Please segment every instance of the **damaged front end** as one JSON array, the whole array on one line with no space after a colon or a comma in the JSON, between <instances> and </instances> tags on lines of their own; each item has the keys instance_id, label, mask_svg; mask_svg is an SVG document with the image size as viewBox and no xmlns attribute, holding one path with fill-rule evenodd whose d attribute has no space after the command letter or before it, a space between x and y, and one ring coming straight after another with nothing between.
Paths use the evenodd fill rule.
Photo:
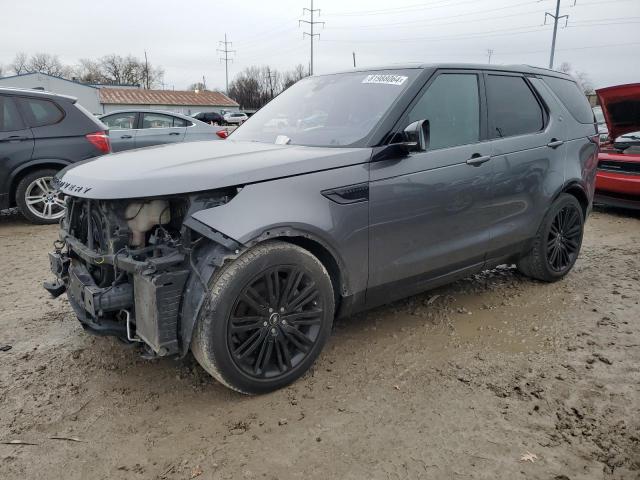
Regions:
<instances>
[{"instance_id":1,"label":"damaged front end","mask_svg":"<svg viewBox=\"0 0 640 480\"><path fill-rule=\"evenodd\" d=\"M53 282L46 282L44 286L55 298L66 291L70 303L83 327L94 334L114 336L128 343L137 342L147 345L147 354L161 356L185 353L187 349L180 329L185 315L189 316L188 323L192 325L204 298L205 280L213 271L203 264L203 245L212 243L226 252L233 253L238 245L218 232L199 225L190 217L194 212L226 203L235 195L235 189L164 198L124 200L95 200L68 196L66 214L61 223L60 238L55 244L55 251L49 254L51 269L57 279ZM197 288L189 288L196 283Z\"/></svg>"}]
</instances>

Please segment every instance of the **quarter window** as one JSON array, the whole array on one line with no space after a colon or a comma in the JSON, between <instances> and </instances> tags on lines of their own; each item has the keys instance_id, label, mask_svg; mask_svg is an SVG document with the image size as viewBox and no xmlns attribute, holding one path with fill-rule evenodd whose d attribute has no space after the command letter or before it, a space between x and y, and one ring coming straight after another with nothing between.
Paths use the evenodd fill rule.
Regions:
<instances>
[{"instance_id":1,"label":"quarter window","mask_svg":"<svg viewBox=\"0 0 640 480\"><path fill-rule=\"evenodd\" d=\"M7 132L19 130L23 128L22 122L18 112L17 108L12 99L8 97L0 96L0 132Z\"/></svg>"},{"instance_id":2,"label":"quarter window","mask_svg":"<svg viewBox=\"0 0 640 480\"><path fill-rule=\"evenodd\" d=\"M105 125L111 129L133 129L135 125L136 112L128 112L128 113L118 114L111 115L106 117L102 117L101 120Z\"/></svg>"},{"instance_id":3,"label":"quarter window","mask_svg":"<svg viewBox=\"0 0 640 480\"><path fill-rule=\"evenodd\" d=\"M474 74L441 74L433 82L411 110L408 116L408 123L420 120L428 120L430 132L429 149L432 150L474 143L479 141L480 123L480 115L478 77Z\"/></svg>"},{"instance_id":4,"label":"quarter window","mask_svg":"<svg viewBox=\"0 0 640 480\"><path fill-rule=\"evenodd\" d=\"M60 108L53 102L48 100L32 98L20 98L26 112L31 127L37 127L51 125L59 122L64 116L64 115Z\"/></svg>"},{"instance_id":5,"label":"quarter window","mask_svg":"<svg viewBox=\"0 0 640 480\"><path fill-rule=\"evenodd\" d=\"M587 124L594 123L594 116L587 98L574 81L553 77L548 77L544 76L543 80L559 98L573 116L578 122Z\"/></svg>"},{"instance_id":6,"label":"quarter window","mask_svg":"<svg viewBox=\"0 0 640 480\"><path fill-rule=\"evenodd\" d=\"M185 120L177 117L173 117L173 127L186 127L188 122Z\"/></svg>"},{"instance_id":7,"label":"quarter window","mask_svg":"<svg viewBox=\"0 0 640 480\"><path fill-rule=\"evenodd\" d=\"M488 75L486 88L488 105L490 130L489 134L490 138L498 138L537 132L544 128L544 115L541 106L523 77L512 76Z\"/></svg>"}]
</instances>

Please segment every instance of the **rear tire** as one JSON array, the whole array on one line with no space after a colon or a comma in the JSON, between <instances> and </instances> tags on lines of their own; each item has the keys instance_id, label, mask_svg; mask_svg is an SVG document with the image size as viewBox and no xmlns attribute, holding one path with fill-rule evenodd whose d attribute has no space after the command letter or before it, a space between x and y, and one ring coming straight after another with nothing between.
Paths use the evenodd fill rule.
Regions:
<instances>
[{"instance_id":1,"label":"rear tire","mask_svg":"<svg viewBox=\"0 0 640 480\"><path fill-rule=\"evenodd\" d=\"M570 194L562 193L553 203L545 216L533 241L533 245L530 251L518 261L517 266L518 270L525 275L544 282L554 282L564 277L572 268L579 254L583 237L584 223L584 213L578 200Z\"/></svg>"},{"instance_id":2,"label":"rear tire","mask_svg":"<svg viewBox=\"0 0 640 480\"><path fill-rule=\"evenodd\" d=\"M49 184L58 171L54 169L42 169L30 173L21 179L16 188L16 203L21 214L30 222L36 224L56 224L64 215L65 210L63 196L54 190Z\"/></svg>"},{"instance_id":3,"label":"rear tire","mask_svg":"<svg viewBox=\"0 0 640 480\"><path fill-rule=\"evenodd\" d=\"M293 382L306 372L318 356L330 334L334 313L334 294L330 277L321 262L309 252L298 246L279 241L271 241L255 246L221 269L210 281L208 304L202 310L194 331L191 347L193 355L203 368L225 386L244 394L261 394L281 388Z\"/></svg>"}]
</instances>

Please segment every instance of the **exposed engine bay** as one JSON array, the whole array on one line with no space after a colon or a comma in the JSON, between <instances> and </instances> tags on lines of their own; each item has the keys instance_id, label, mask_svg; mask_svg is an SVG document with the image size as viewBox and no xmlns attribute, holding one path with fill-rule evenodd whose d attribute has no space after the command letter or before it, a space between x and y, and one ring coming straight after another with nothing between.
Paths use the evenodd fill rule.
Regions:
<instances>
[{"instance_id":1,"label":"exposed engine bay","mask_svg":"<svg viewBox=\"0 0 640 480\"><path fill-rule=\"evenodd\" d=\"M193 212L203 208L210 208L228 202L236 193L236 188L202 194L164 198L121 200L93 200L67 196L67 212L61 223L60 238L50 256L51 269L58 279L44 286L55 297L67 291L69 300L84 328L96 334L115 336L126 342L138 342L146 346L149 355L165 356L181 352L179 329L180 316L185 302L185 288L190 277L198 277L197 282L203 287L204 281L196 267L199 247L207 242L202 233L204 226L189 218ZM209 236L217 235L228 251L234 247L233 241L212 230Z\"/></svg>"}]
</instances>

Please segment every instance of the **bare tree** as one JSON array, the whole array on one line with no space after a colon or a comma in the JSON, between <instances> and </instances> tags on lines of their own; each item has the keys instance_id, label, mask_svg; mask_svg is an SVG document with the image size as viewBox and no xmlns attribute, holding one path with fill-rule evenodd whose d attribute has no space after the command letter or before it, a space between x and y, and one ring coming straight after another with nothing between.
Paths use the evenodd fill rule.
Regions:
<instances>
[{"instance_id":1,"label":"bare tree","mask_svg":"<svg viewBox=\"0 0 640 480\"><path fill-rule=\"evenodd\" d=\"M261 107L294 83L307 75L303 66L298 64L293 70L282 73L268 66L252 66L239 73L229 85L229 96L241 105L242 108L249 109L256 109Z\"/></svg>"},{"instance_id":2,"label":"bare tree","mask_svg":"<svg viewBox=\"0 0 640 480\"><path fill-rule=\"evenodd\" d=\"M571 63L567 62L563 62L559 67L559 71L566 73L572 76L576 81L586 95L593 94L595 91L592 82L588 73L581 71L574 71Z\"/></svg>"},{"instance_id":3,"label":"bare tree","mask_svg":"<svg viewBox=\"0 0 640 480\"><path fill-rule=\"evenodd\" d=\"M11 68L16 75L21 75L19 74L27 73L26 66L28 58L26 53L22 52L17 53L13 61L10 65Z\"/></svg>"},{"instance_id":4,"label":"bare tree","mask_svg":"<svg viewBox=\"0 0 640 480\"><path fill-rule=\"evenodd\" d=\"M189 86L187 90L192 91L204 91L208 90L203 82L195 82Z\"/></svg>"},{"instance_id":5,"label":"bare tree","mask_svg":"<svg viewBox=\"0 0 640 480\"><path fill-rule=\"evenodd\" d=\"M28 58L26 65L26 71L29 73L33 73L37 72L60 77L68 77L71 73L70 67L63 65L57 55L53 55L46 53L37 53Z\"/></svg>"},{"instance_id":6,"label":"bare tree","mask_svg":"<svg viewBox=\"0 0 640 480\"><path fill-rule=\"evenodd\" d=\"M86 59L81 59L78 71L78 77L85 82L90 83L142 85L146 88L151 88L162 83L164 76L164 70L160 67L155 67L142 61L131 55L125 57L115 54L111 54L103 57L98 60Z\"/></svg>"}]
</instances>

